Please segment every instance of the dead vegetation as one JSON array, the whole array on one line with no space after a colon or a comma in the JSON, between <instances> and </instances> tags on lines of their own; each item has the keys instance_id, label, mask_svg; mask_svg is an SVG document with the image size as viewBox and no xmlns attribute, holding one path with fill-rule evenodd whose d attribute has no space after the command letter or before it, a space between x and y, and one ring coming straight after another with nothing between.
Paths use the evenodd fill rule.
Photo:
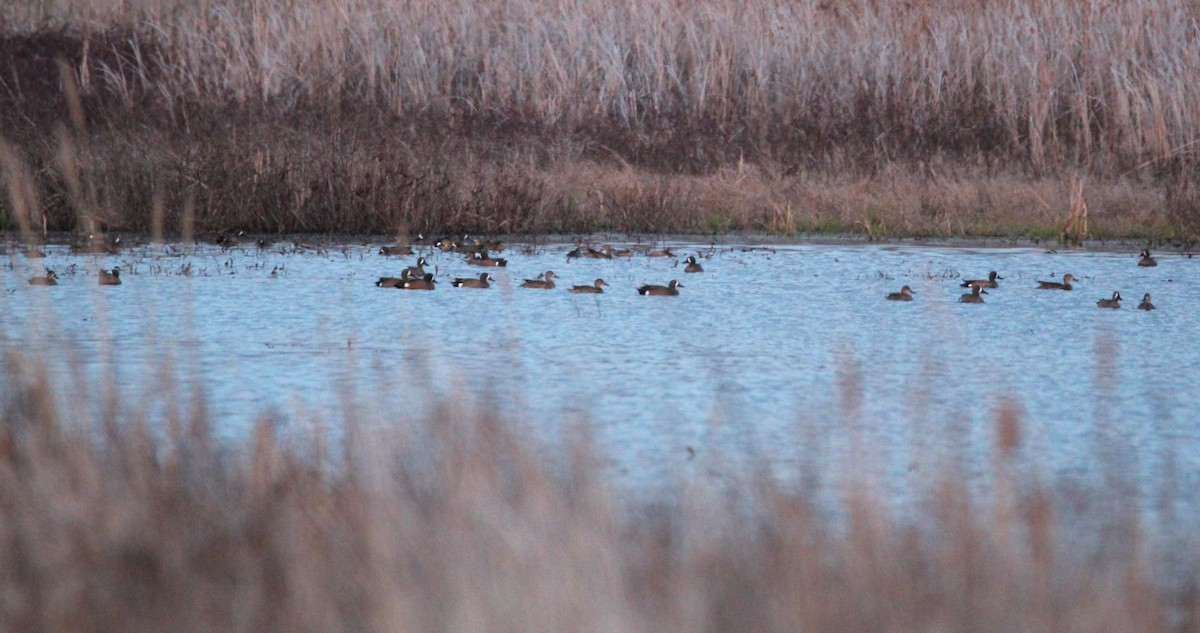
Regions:
<instances>
[{"instance_id":1,"label":"dead vegetation","mask_svg":"<svg viewBox=\"0 0 1200 633\"><path fill-rule=\"evenodd\" d=\"M170 229L184 205L195 204L197 229L303 232L473 231L477 232L628 231L870 231L871 236L957 234L1058 236L1073 208L1072 182L1085 179L1090 235L1188 239L1195 234L1196 124L1200 99L1190 69L1200 66L1196 5L1185 0L1115 4L950 0L911 3L640 0L617 7L595 0L520 0L427 2L272 0L252 3L60 0L0 6L0 131L31 168L48 228L83 230L81 217L127 231L150 231L150 208L161 199Z\"/></svg>"},{"instance_id":2,"label":"dead vegetation","mask_svg":"<svg viewBox=\"0 0 1200 633\"><path fill-rule=\"evenodd\" d=\"M1140 533L1137 513L1111 512L1101 489L1065 497L1016 475L1012 462L1021 445L1021 413L1005 405L995 414L994 488L986 498L968 493L951 468L923 495L927 500L916 520L896 518L865 480L844 488L835 514L819 510L815 490L747 475L718 488L681 477L676 496L647 503L620 498L584 434L576 435L563 459L547 461L542 450L489 412L446 401L425 420L401 419L358 409L337 432L282 433L283 421L263 417L243 439L215 439L202 396L164 387L161 407L130 407L111 384L91 395L52 383L38 358L8 353L0 397L0 628L16 631L434 631L457 630L586 631L1099 631L1197 631L1194 557L1175 547L1166 563ZM1073 509L1093 502L1103 521L1089 521ZM1106 546L1086 545L1094 532L1119 535Z\"/></svg>"}]
</instances>

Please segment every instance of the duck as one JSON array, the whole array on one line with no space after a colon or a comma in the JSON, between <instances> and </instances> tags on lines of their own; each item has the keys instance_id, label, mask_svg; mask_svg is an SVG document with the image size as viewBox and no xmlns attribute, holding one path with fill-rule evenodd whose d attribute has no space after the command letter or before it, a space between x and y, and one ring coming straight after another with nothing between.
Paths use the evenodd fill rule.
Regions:
<instances>
[{"instance_id":1,"label":"duck","mask_svg":"<svg viewBox=\"0 0 1200 633\"><path fill-rule=\"evenodd\" d=\"M85 236L81 235L76 236L72 241L69 247L70 253L95 253L99 252L97 240L94 234L89 234Z\"/></svg>"},{"instance_id":2,"label":"duck","mask_svg":"<svg viewBox=\"0 0 1200 633\"><path fill-rule=\"evenodd\" d=\"M402 270L401 277L405 279L414 278L419 278L425 275L424 267L427 263L424 257L418 257L418 259L415 266L409 267Z\"/></svg>"},{"instance_id":3,"label":"duck","mask_svg":"<svg viewBox=\"0 0 1200 633\"><path fill-rule=\"evenodd\" d=\"M645 254L650 257L673 257L672 249L670 247L666 247L662 249L650 250Z\"/></svg>"},{"instance_id":4,"label":"duck","mask_svg":"<svg viewBox=\"0 0 1200 633\"><path fill-rule=\"evenodd\" d=\"M1137 262L1139 267L1153 267L1157 266L1157 260L1151 256L1148 249L1143 249L1140 254L1141 259Z\"/></svg>"},{"instance_id":5,"label":"duck","mask_svg":"<svg viewBox=\"0 0 1200 633\"><path fill-rule=\"evenodd\" d=\"M602 250L598 251L588 246L579 256L590 259L611 259L612 257L609 253ZM611 246L609 246L609 250L611 250Z\"/></svg>"},{"instance_id":6,"label":"duck","mask_svg":"<svg viewBox=\"0 0 1200 633\"><path fill-rule=\"evenodd\" d=\"M484 249L489 251L500 252L506 250L507 244L500 240L476 240L477 243Z\"/></svg>"},{"instance_id":7,"label":"duck","mask_svg":"<svg viewBox=\"0 0 1200 633\"><path fill-rule=\"evenodd\" d=\"M886 297L887 300L896 301L912 301L913 299L912 295L914 291L907 285L905 285L897 292L889 293Z\"/></svg>"},{"instance_id":8,"label":"duck","mask_svg":"<svg viewBox=\"0 0 1200 633\"><path fill-rule=\"evenodd\" d=\"M553 271L546 271L540 279L526 279L520 286L526 288L549 289L555 289L555 284L554 280L555 274Z\"/></svg>"},{"instance_id":9,"label":"duck","mask_svg":"<svg viewBox=\"0 0 1200 633\"><path fill-rule=\"evenodd\" d=\"M468 234L463 234L460 239L443 238L437 241L434 245L444 252L456 252L461 254L470 255L485 252L488 248L487 243L483 242L476 238L471 238ZM489 242L502 248L503 244L499 242Z\"/></svg>"},{"instance_id":10,"label":"duck","mask_svg":"<svg viewBox=\"0 0 1200 633\"><path fill-rule=\"evenodd\" d=\"M632 249L624 249L616 250L612 245L606 244L601 247L601 252L609 258L618 257L631 257L634 253Z\"/></svg>"},{"instance_id":11,"label":"duck","mask_svg":"<svg viewBox=\"0 0 1200 633\"><path fill-rule=\"evenodd\" d=\"M485 289L490 287L490 283L493 279L489 273L481 273L478 278L457 278L452 281L452 286L456 287L477 288Z\"/></svg>"},{"instance_id":12,"label":"duck","mask_svg":"<svg viewBox=\"0 0 1200 633\"><path fill-rule=\"evenodd\" d=\"M998 287L997 279L1004 279L995 271L991 271L986 280L965 280L959 287L999 288Z\"/></svg>"},{"instance_id":13,"label":"duck","mask_svg":"<svg viewBox=\"0 0 1200 633\"><path fill-rule=\"evenodd\" d=\"M972 292L961 296L959 300L960 303L972 303L981 304L985 302L980 294L989 294L981 286L971 285Z\"/></svg>"},{"instance_id":14,"label":"duck","mask_svg":"<svg viewBox=\"0 0 1200 633\"><path fill-rule=\"evenodd\" d=\"M1121 297L1119 292L1115 291L1114 292L1111 299L1102 299L1097 301L1097 306L1101 308L1108 308L1115 309L1120 308Z\"/></svg>"},{"instance_id":15,"label":"duck","mask_svg":"<svg viewBox=\"0 0 1200 633\"><path fill-rule=\"evenodd\" d=\"M426 273L422 278L411 278L396 287L400 289L419 290L434 290L436 283L433 273Z\"/></svg>"},{"instance_id":16,"label":"duck","mask_svg":"<svg viewBox=\"0 0 1200 633\"><path fill-rule=\"evenodd\" d=\"M274 246L274 242L264 237L260 237L256 242L257 249L266 249L270 248Z\"/></svg>"},{"instance_id":17,"label":"duck","mask_svg":"<svg viewBox=\"0 0 1200 633\"><path fill-rule=\"evenodd\" d=\"M1150 310L1154 310L1155 306L1151 302L1151 296L1149 293L1145 293L1143 298L1141 302L1136 309L1149 311Z\"/></svg>"},{"instance_id":18,"label":"duck","mask_svg":"<svg viewBox=\"0 0 1200 633\"><path fill-rule=\"evenodd\" d=\"M407 245L385 245L380 247L379 254L385 256L409 256L413 254L413 250L411 246Z\"/></svg>"},{"instance_id":19,"label":"duck","mask_svg":"<svg viewBox=\"0 0 1200 633\"><path fill-rule=\"evenodd\" d=\"M31 285L46 286L57 285L57 275L53 270L47 269L44 276L30 278L27 282Z\"/></svg>"},{"instance_id":20,"label":"duck","mask_svg":"<svg viewBox=\"0 0 1200 633\"><path fill-rule=\"evenodd\" d=\"M480 251L473 254L468 260L468 264L480 266L503 267L507 266L507 260L502 258L493 258L485 251Z\"/></svg>"},{"instance_id":21,"label":"duck","mask_svg":"<svg viewBox=\"0 0 1200 633\"><path fill-rule=\"evenodd\" d=\"M696 257L694 256L689 256L684 260L687 264L684 270L685 273L696 273L703 272L703 268L697 261Z\"/></svg>"},{"instance_id":22,"label":"duck","mask_svg":"<svg viewBox=\"0 0 1200 633\"><path fill-rule=\"evenodd\" d=\"M374 283L377 287L386 288L395 288L401 286L410 279L407 268L401 273L400 277L382 277Z\"/></svg>"},{"instance_id":23,"label":"duck","mask_svg":"<svg viewBox=\"0 0 1200 633\"><path fill-rule=\"evenodd\" d=\"M1038 289L1057 289L1066 291L1070 291L1073 287L1072 283L1076 278L1071 274L1067 274L1062 277L1062 282L1046 281L1037 281L1038 285Z\"/></svg>"},{"instance_id":24,"label":"duck","mask_svg":"<svg viewBox=\"0 0 1200 633\"><path fill-rule=\"evenodd\" d=\"M118 267L115 267L110 270L101 269L99 272L99 285L121 285L120 275L120 271Z\"/></svg>"},{"instance_id":25,"label":"duck","mask_svg":"<svg viewBox=\"0 0 1200 633\"><path fill-rule=\"evenodd\" d=\"M593 285L576 285L571 288L569 292L579 294L599 294L604 292L602 286L608 285L603 279L597 278Z\"/></svg>"},{"instance_id":26,"label":"duck","mask_svg":"<svg viewBox=\"0 0 1200 633\"><path fill-rule=\"evenodd\" d=\"M643 285L637 289L639 295L646 296L675 296L680 294L677 288L684 287L676 280L671 280L667 286L655 285Z\"/></svg>"},{"instance_id":27,"label":"duck","mask_svg":"<svg viewBox=\"0 0 1200 633\"><path fill-rule=\"evenodd\" d=\"M244 236L244 231L239 231L236 235L232 235L223 232L216 239L215 243L223 249L231 248L238 245L239 239Z\"/></svg>"},{"instance_id":28,"label":"duck","mask_svg":"<svg viewBox=\"0 0 1200 633\"><path fill-rule=\"evenodd\" d=\"M88 234L85 238L75 241L70 246L71 253L82 253L97 254L104 253L115 255L120 253L121 245L121 236L97 236L93 234Z\"/></svg>"},{"instance_id":29,"label":"duck","mask_svg":"<svg viewBox=\"0 0 1200 633\"><path fill-rule=\"evenodd\" d=\"M412 245L417 246L427 246L431 245L431 241L422 233L418 233L417 237L412 241Z\"/></svg>"}]
</instances>

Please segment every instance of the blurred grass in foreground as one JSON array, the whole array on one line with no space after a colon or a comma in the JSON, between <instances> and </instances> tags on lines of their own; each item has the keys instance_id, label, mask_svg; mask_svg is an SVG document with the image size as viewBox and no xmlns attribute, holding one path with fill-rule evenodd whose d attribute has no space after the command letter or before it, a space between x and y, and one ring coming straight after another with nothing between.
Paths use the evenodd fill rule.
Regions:
<instances>
[{"instance_id":1,"label":"blurred grass in foreground","mask_svg":"<svg viewBox=\"0 0 1200 633\"><path fill-rule=\"evenodd\" d=\"M357 412L353 417L377 422L348 422L336 442L321 434L279 437L271 420L263 418L244 440L214 440L202 395L165 395L161 418L125 406L113 386L78 394L50 379L38 357L9 351L0 381L0 631L665 631L1081 631L1197 631L1198 607L1194 550L1155 551L1134 514L1108 517L1115 539L1101 547L1079 547L1089 527L1043 485L1017 485L1005 466L1020 442L1021 420L1014 408L1001 407L994 417L997 485L988 499L971 498L950 469L928 490L917 520L898 521L865 483L845 487L837 520L817 511L811 491L750 474L720 490L682 480L676 494L657 501L619 499L585 436L577 436L553 466L531 441L488 412L446 401L414 429L388 425L386 413Z\"/></svg>"}]
</instances>

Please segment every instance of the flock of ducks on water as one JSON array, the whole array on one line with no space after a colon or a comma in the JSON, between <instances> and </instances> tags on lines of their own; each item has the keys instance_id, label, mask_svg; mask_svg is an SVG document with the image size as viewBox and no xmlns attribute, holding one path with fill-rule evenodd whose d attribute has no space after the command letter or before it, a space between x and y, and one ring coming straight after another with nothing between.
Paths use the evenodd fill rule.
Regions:
<instances>
[{"instance_id":1,"label":"flock of ducks on water","mask_svg":"<svg viewBox=\"0 0 1200 633\"><path fill-rule=\"evenodd\" d=\"M466 254L468 264L483 267L506 267L508 262L503 258L495 257L490 253L504 250L505 246L502 242L471 239L467 236L457 241L450 238L430 240L420 233L411 244L383 245L378 251L381 256L406 256L415 254L414 247L431 247L441 251ZM379 287L412 290L434 290L438 282L434 274L425 270L428 263L424 257L418 257L416 265L402 269L398 277L381 277L374 284ZM71 245L73 253L117 254L121 251L120 238L98 238L90 236ZM631 249L615 249L610 245L604 245L598 250L581 244L567 254L568 261L576 258L607 259L633 256L636 252ZM646 296L677 296L682 285L676 280L670 280L666 285L648 284L637 287L637 293ZM475 277L453 279L451 283L453 287L487 289L495 279L487 272ZM551 290L556 288L556 273L547 270L535 279L526 279L519 287ZM577 294L601 294L609 284L598 277L592 284L571 286L567 291ZM240 231L236 234L221 233L214 243L224 249L237 247L245 233ZM47 268L45 274L28 279L28 284L42 286L58 285L58 274ZM99 285L121 285L120 268L99 271ZM685 273L703 273L703 268L695 256L688 256L682 261ZM645 255L652 257L675 257L670 247L643 251ZM254 244L260 249L269 248L274 244L265 238L260 238ZM44 253L33 248L25 250L28 257L45 257Z\"/></svg>"},{"instance_id":2,"label":"flock of ducks on water","mask_svg":"<svg viewBox=\"0 0 1200 633\"><path fill-rule=\"evenodd\" d=\"M442 252L466 255L466 264L484 267L506 267L508 262L503 258L494 257L491 253L502 251L505 247L502 242L471 239L465 236L459 241L444 237L433 242L421 234L412 243L380 246L379 254L386 256L410 256L415 254L414 247L431 246ZM412 290L435 290L437 282L433 274L424 270L428 263L424 257L418 257L415 265L403 269L398 277L381 277L374 284L379 287ZM568 261L578 258L595 259L609 259L632 256L638 252L631 249L616 249L610 245L604 245L599 250L580 244L566 255ZM637 287L638 294L645 296L677 296L682 285L676 280L670 280L666 285L648 284ZM489 288L494 279L490 273L483 272L477 277L455 278L450 282L453 287L483 289ZM519 286L525 288L551 290L556 289L556 273L549 269L534 279L525 279ZM601 294L609 284L598 277L592 284L570 286L567 291L577 294ZM685 273L703 273L703 268L695 256L688 256L682 261ZM647 256L669 258L675 256L671 248L641 251Z\"/></svg>"},{"instance_id":3,"label":"flock of ducks on water","mask_svg":"<svg viewBox=\"0 0 1200 633\"><path fill-rule=\"evenodd\" d=\"M384 256L409 256L415 254L414 247L431 247L440 251L465 254L468 264L483 267L506 267L508 261L490 254L504 250L503 242L471 239L466 236L457 241L450 238L431 240L420 234L409 244L382 245L377 253ZM412 290L435 290L437 282L433 273L425 271L426 260L422 255L413 266L404 268L398 277L381 277L374 284L379 287ZM992 270L986 279L965 280L959 285L972 290L959 298L960 303L982 304L988 289L996 289L1003 277ZM634 256L634 249L617 249L607 244L598 249L579 244L567 254L567 261L578 258L595 259L609 259ZM70 246L73 253L114 254L119 253L121 237L95 238L89 237ZM647 284L637 287L638 294L646 296L677 296L683 285L671 279L666 285ZM487 289L495 279L485 271L477 277L455 278L450 282L453 287ZM525 279L520 288L555 290L557 275L549 269L534 279ZM1060 282L1039 280L1037 289L1072 291L1075 278L1072 274L1065 274ZM578 294L601 294L609 284L598 277L592 284L571 286L567 291ZM100 269L98 283L105 286L121 285L120 268ZM28 279L28 284L42 286L57 285L58 275L47 268L45 274ZM235 235L221 233L214 242L224 249L237 246L245 233L240 232ZM897 292L887 294L885 299L893 301L913 301L914 291L906 284ZM685 273L702 273L704 269L693 254L682 260ZM1098 300L1097 307L1112 309L1120 308L1121 294L1114 290L1112 297ZM642 251L646 256L670 258L675 257L671 247ZM1155 267L1158 263L1145 248L1140 254L1138 267ZM1150 294L1146 293L1137 309L1154 310ZM273 243L261 237L255 244L259 248L269 248ZM45 257L39 250L29 248L25 253L31 257Z\"/></svg>"},{"instance_id":4,"label":"flock of ducks on water","mask_svg":"<svg viewBox=\"0 0 1200 633\"><path fill-rule=\"evenodd\" d=\"M985 289L990 288L994 289L999 287L997 280L1005 279L995 271L991 271L987 279L965 280L960 285L965 288L970 288L972 292L961 295L959 302L963 303L980 304L984 303L983 294L989 294ZM1072 291L1075 278L1073 274L1065 274L1060 282L1039 280L1037 289ZM900 291L888 294L885 299L896 301L912 301L914 291L906 284ZM1122 298L1118 290L1114 292L1111 298L1104 298L1097 301L1097 306L1101 308L1115 309L1120 308L1120 302ZM1144 249L1140 252L1139 267L1152 267L1157 266L1157 261L1150 254L1148 250ZM1141 310L1152 310L1156 307L1151 303L1151 295L1146 293L1137 308Z\"/></svg>"},{"instance_id":5,"label":"flock of ducks on water","mask_svg":"<svg viewBox=\"0 0 1200 633\"><path fill-rule=\"evenodd\" d=\"M99 285L121 285L120 270L117 266L111 269L103 269L99 271ZM32 285L47 286L57 285L58 277L54 270L46 269L44 276L36 276L28 279L28 283Z\"/></svg>"}]
</instances>

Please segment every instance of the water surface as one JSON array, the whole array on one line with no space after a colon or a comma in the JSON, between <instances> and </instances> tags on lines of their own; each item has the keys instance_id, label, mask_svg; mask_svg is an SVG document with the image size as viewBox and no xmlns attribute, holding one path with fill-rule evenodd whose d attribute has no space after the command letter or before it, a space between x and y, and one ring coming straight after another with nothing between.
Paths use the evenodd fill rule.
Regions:
<instances>
[{"instance_id":1,"label":"water surface","mask_svg":"<svg viewBox=\"0 0 1200 633\"><path fill-rule=\"evenodd\" d=\"M91 377L113 375L136 401L154 401L168 360L185 381L201 379L222 434L237 435L265 411L291 422L341 419L347 401L403 419L420 416L432 395L496 404L528 431L552 443L584 419L618 474L648 485L698 455L726 455L710 472L772 470L783 473L869 472L899 491L931 461L956 458L982 481L990 467L994 411L1006 401L1023 410L1022 454L1055 476L1090 478L1105 467L1119 470L1143 501L1200 485L1200 371L1197 262L1178 255L1160 254L1157 268L1139 268L1133 252L911 245L805 244L756 247L675 242L676 258L565 259L571 244L509 249L507 268L473 268L461 255L427 252L440 284L433 293L379 288L372 283L416 259L381 257L376 242L301 247L285 242L269 249L145 244L114 256L75 256L64 246L46 246L46 259L27 259L10 244L0 309L5 348L43 348L60 374L70 376L72 359ZM983 277L992 269L1005 277L980 306L961 304L961 279ZM635 287L675 279L685 284L679 297L640 297ZM476 276L485 269L500 278L491 290L452 288L450 278ZM547 269L557 272L560 288L547 292L516 287ZM1057 280L1066 272L1080 278L1072 292L1036 290L1036 279ZM564 288L602 277L611 285L602 296L568 294ZM47 266L60 273L58 287L34 287L24 281ZM99 288L96 270L120 265L124 285ZM1127 300L1121 310L1098 310L1095 302L1118 289ZM906 283L917 292L911 304L883 300ZM705 272L685 275L679 257L698 254ZM1159 309L1149 313L1133 309L1148 291Z\"/></svg>"}]
</instances>

